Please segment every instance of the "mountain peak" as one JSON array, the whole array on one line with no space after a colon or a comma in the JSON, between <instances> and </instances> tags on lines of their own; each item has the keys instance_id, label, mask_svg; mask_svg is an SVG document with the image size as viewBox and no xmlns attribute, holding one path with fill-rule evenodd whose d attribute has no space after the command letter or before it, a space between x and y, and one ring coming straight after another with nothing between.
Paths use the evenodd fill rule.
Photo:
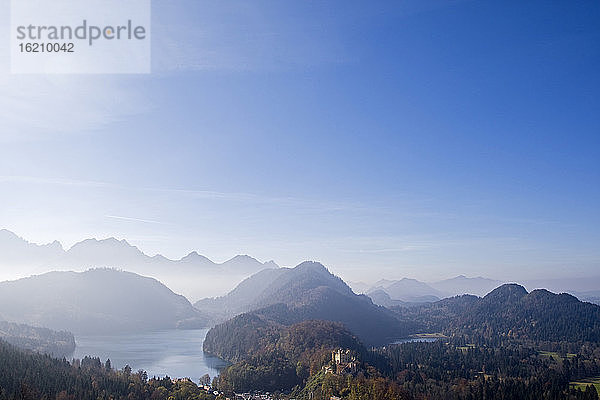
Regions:
<instances>
[{"instance_id":1,"label":"mountain peak","mask_svg":"<svg viewBox=\"0 0 600 400\"><path fill-rule=\"evenodd\" d=\"M515 301L519 300L528 294L527 290L523 286L513 283L508 284L504 284L500 286L493 290L483 298L494 301L507 302Z\"/></svg>"},{"instance_id":2,"label":"mountain peak","mask_svg":"<svg viewBox=\"0 0 600 400\"><path fill-rule=\"evenodd\" d=\"M133 248L139 251L137 247L130 244L127 240L123 239L119 240L113 237L110 237L102 239L93 238L85 239L73 245L71 249L81 247L89 247L110 246L126 248Z\"/></svg>"},{"instance_id":3,"label":"mountain peak","mask_svg":"<svg viewBox=\"0 0 600 400\"><path fill-rule=\"evenodd\" d=\"M242 255L237 255L232 258L226 262L235 261L259 261L254 258L248 255L244 254Z\"/></svg>"},{"instance_id":4,"label":"mountain peak","mask_svg":"<svg viewBox=\"0 0 600 400\"><path fill-rule=\"evenodd\" d=\"M27 241L11 231L6 229L0 229L0 239L13 241L16 240L28 243Z\"/></svg>"},{"instance_id":5,"label":"mountain peak","mask_svg":"<svg viewBox=\"0 0 600 400\"><path fill-rule=\"evenodd\" d=\"M204 256L200 254L196 251L193 251L188 254L180 259L179 261L188 263L197 262L214 264L211 260Z\"/></svg>"},{"instance_id":6,"label":"mountain peak","mask_svg":"<svg viewBox=\"0 0 600 400\"><path fill-rule=\"evenodd\" d=\"M273 261L275 260L270 260L262 264L266 267L264 268L279 268L279 266L278 264Z\"/></svg>"},{"instance_id":7,"label":"mountain peak","mask_svg":"<svg viewBox=\"0 0 600 400\"><path fill-rule=\"evenodd\" d=\"M0 230L0 235L12 237L18 237L15 233L7 229L3 229L5 228L1 229Z\"/></svg>"},{"instance_id":8,"label":"mountain peak","mask_svg":"<svg viewBox=\"0 0 600 400\"><path fill-rule=\"evenodd\" d=\"M381 279L372 285L374 286L372 287L377 287L382 286L380 287L385 287L389 285L394 283L395 281L387 279Z\"/></svg>"},{"instance_id":9,"label":"mountain peak","mask_svg":"<svg viewBox=\"0 0 600 400\"><path fill-rule=\"evenodd\" d=\"M330 273L326 267L322 264L318 262L312 261L304 261L292 269L299 272L325 272L329 274Z\"/></svg>"},{"instance_id":10,"label":"mountain peak","mask_svg":"<svg viewBox=\"0 0 600 400\"><path fill-rule=\"evenodd\" d=\"M248 255L243 254L245 255L237 255L230 259L222 263L221 265L225 267L230 266L228 267L234 266L234 267L254 265L263 265L258 260Z\"/></svg>"},{"instance_id":11,"label":"mountain peak","mask_svg":"<svg viewBox=\"0 0 600 400\"><path fill-rule=\"evenodd\" d=\"M224 271L231 273L249 273L247 274L255 273L265 268L264 264L256 259L248 255L243 254L237 255L230 259L217 265L222 267Z\"/></svg>"},{"instance_id":12,"label":"mountain peak","mask_svg":"<svg viewBox=\"0 0 600 400\"><path fill-rule=\"evenodd\" d=\"M59 241L55 240L54 241L50 243L45 245L45 247L58 249L60 250L64 250L62 245Z\"/></svg>"},{"instance_id":13,"label":"mountain peak","mask_svg":"<svg viewBox=\"0 0 600 400\"><path fill-rule=\"evenodd\" d=\"M20 249L19 251L27 252L28 250L39 251L49 250L51 253L45 255L45 257L53 257L64 251L61 243L56 240L50 243L42 244L33 243L19 236L15 233L7 229L0 229L0 246L7 246L8 251L15 251L16 247ZM23 256L27 257L27 253Z\"/></svg>"},{"instance_id":14,"label":"mountain peak","mask_svg":"<svg viewBox=\"0 0 600 400\"><path fill-rule=\"evenodd\" d=\"M391 312L373 304L367 297L354 294L342 279L330 273L323 264L313 261L305 261L293 268L265 269L244 281L225 297L195 303L198 309L207 313L214 313L221 318L247 312L252 312L277 325L285 325L307 320L324 320L342 323L364 341L371 345L385 344L391 337L403 337L403 329Z\"/></svg>"},{"instance_id":15,"label":"mountain peak","mask_svg":"<svg viewBox=\"0 0 600 400\"><path fill-rule=\"evenodd\" d=\"M146 260L151 260L151 258L144 254L139 248L128 243L125 239L119 240L113 237L98 240L97 238L86 239L73 245L67 252L72 261L79 263L85 263L89 266L113 266L118 265L122 267L131 262L135 262L141 259Z\"/></svg>"},{"instance_id":16,"label":"mountain peak","mask_svg":"<svg viewBox=\"0 0 600 400\"><path fill-rule=\"evenodd\" d=\"M106 243L120 245L135 247L126 242L128 241L124 239L119 240L113 237L111 237L107 238L98 240L99 243Z\"/></svg>"}]
</instances>

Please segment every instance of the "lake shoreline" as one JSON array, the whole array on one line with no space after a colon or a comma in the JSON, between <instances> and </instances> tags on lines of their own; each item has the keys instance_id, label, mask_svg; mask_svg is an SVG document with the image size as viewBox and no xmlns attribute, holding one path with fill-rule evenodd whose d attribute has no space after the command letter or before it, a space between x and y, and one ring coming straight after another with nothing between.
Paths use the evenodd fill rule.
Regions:
<instances>
[{"instance_id":1,"label":"lake shoreline","mask_svg":"<svg viewBox=\"0 0 600 400\"><path fill-rule=\"evenodd\" d=\"M81 359L86 356L99 357L103 364L109 358L114 369L121 369L127 364L135 371L142 369L146 371L149 377L155 376L160 377L168 376L172 378L189 378L196 382L203 375L208 374L213 378L219 374L222 369L230 364L226 361L203 352L202 347L208 329L178 329L130 334L100 335L82 335L76 337L76 346L74 352L68 357Z\"/></svg>"}]
</instances>

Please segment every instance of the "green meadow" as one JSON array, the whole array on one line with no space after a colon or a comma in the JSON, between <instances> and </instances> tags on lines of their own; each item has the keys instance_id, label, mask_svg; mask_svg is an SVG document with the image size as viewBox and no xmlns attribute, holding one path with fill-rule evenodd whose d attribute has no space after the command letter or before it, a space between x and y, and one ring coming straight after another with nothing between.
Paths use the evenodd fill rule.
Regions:
<instances>
[{"instance_id":1,"label":"green meadow","mask_svg":"<svg viewBox=\"0 0 600 400\"><path fill-rule=\"evenodd\" d=\"M562 357L559 353L555 352L545 351L540 351L538 355L552 358L556 361L562 361L564 357ZM566 353L566 358L570 359L576 356L576 354L570 353Z\"/></svg>"},{"instance_id":2,"label":"green meadow","mask_svg":"<svg viewBox=\"0 0 600 400\"><path fill-rule=\"evenodd\" d=\"M581 390L585 390L588 385L593 384L595 387L598 393L600 393L600 375L595 377L570 382L570 385L574 386L576 388L580 388Z\"/></svg>"}]
</instances>

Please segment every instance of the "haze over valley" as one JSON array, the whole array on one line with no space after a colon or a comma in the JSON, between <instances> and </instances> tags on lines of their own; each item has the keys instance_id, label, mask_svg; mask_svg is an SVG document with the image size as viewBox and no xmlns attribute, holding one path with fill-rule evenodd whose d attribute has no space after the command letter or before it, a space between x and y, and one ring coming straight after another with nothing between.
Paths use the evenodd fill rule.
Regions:
<instances>
[{"instance_id":1,"label":"haze over valley","mask_svg":"<svg viewBox=\"0 0 600 400\"><path fill-rule=\"evenodd\" d=\"M209 328L221 323L235 323L237 316L248 314L270 323L289 325L309 319L328 320L347 326L364 344L383 345L412 334L411 323L399 324L393 311L415 309L435 304L445 304L441 300L463 295L485 296L506 282L480 277L469 278L463 275L438 281L424 282L411 278L374 280L372 284L355 282L348 284L317 262L304 262L293 268L282 268L272 261L262 263L248 256L236 256L224 263L217 264L195 252L175 261L159 256L149 257L125 240L107 239L86 239L65 251L57 241L45 246L31 243L6 230L0 230L0 266L14 265L11 273L25 275L35 272L42 273L15 280L0 282L0 320L86 335L125 334L177 329L192 329ZM589 290L600 282L598 278L590 277L586 279L519 281L530 290L547 287L557 292L569 292L584 301L598 302L600 291ZM68 270L70 265L81 265L73 271L53 271L54 265ZM225 286L234 287L229 292ZM179 293L188 294L188 299ZM197 299L193 304L189 299Z\"/></svg>"},{"instance_id":2,"label":"haze over valley","mask_svg":"<svg viewBox=\"0 0 600 400\"><path fill-rule=\"evenodd\" d=\"M0 225L0 400L600 400L600 1L474 1L422 0L236 1L0 0Z\"/></svg>"},{"instance_id":3,"label":"haze over valley","mask_svg":"<svg viewBox=\"0 0 600 400\"><path fill-rule=\"evenodd\" d=\"M114 268L121 269L158 279L180 294L184 295L191 300L223 294L230 290L242 279L265 268L279 267L272 261L262 263L247 255L237 255L222 263L215 263L194 251L177 260L171 260L160 255L148 256L136 247L131 245L124 239L118 240L114 238L100 239L84 239L66 250L58 241L41 245L30 242L3 228L0 233L0 277L7 279L15 279L57 270L85 271L90 268Z\"/></svg>"},{"instance_id":4,"label":"haze over valley","mask_svg":"<svg viewBox=\"0 0 600 400\"><path fill-rule=\"evenodd\" d=\"M0 277L11 280L54 271L85 271L91 268L113 268L153 277L166 285L175 292L183 295L193 302L206 298L223 296L236 287L241 281L262 270L279 269L279 265L274 261L261 262L248 255L237 255L222 263L215 263L195 250L177 260L172 260L160 255L149 256L125 240L111 237L104 239L85 239L65 250L57 240L45 245L33 243L6 229L0 229ZM451 278L423 282L410 277L395 279L371 276L370 283L347 281L355 293L368 295L381 305L390 305L394 302L416 303L433 301L462 294L484 295L502 283L513 282L521 283L530 290L538 288L547 288L556 292L568 292L590 301L597 301L600 297L600 274L586 277L522 279L517 276L507 281L480 277L469 277L458 275Z\"/></svg>"},{"instance_id":5,"label":"haze over valley","mask_svg":"<svg viewBox=\"0 0 600 400\"><path fill-rule=\"evenodd\" d=\"M5 230L0 235L0 246L8 250L0 265L16 264L41 271L63 263L81 263L80 271L50 271L14 280L0 282L0 352L14 358L13 351L31 351L72 360L69 366L123 377L131 367L156 377L149 381L154 385L167 376L186 377L213 376L212 386L224 392L252 391L281 392L310 397L306 389L325 378L313 369L322 364L327 351L341 348L353 355L353 361L347 365L349 377L373 364L384 374L383 359L395 360L395 345L401 348L427 340L434 349L438 340L458 350L466 341L496 346L505 339L520 343L600 343L600 306L579 300L571 294L555 294L545 289L529 290L520 285L481 277L458 276L438 281L424 282L411 278L375 280L372 284L353 282L354 290L341 278L333 274L321 263L307 260L292 268L280 267L273 262L261 263L248 256L237 256L224 264L216 264L194 252L176 262L159 256L148 257L125 240L107 239L87 239L66 251L57 243L46 245L32 244ZM160 281L162 277L173 284L185 282L187 292L201 298L193 303ZM235 288L222 295L213 297L215 278L227 279ZM591 278L583 282L575 280L561 282L581 290L591 287ZM345 376L338 363L332 377ZM527 284L533 286L554 281L539 280ZM207 396L212 392L190 383ZM1 347L3 341L22 350ZM52 263L43 263L52 254ZM136 272L124 270L131 266ZM589 300L594 301L592 290Z\"/></svg>"}]
</instances>

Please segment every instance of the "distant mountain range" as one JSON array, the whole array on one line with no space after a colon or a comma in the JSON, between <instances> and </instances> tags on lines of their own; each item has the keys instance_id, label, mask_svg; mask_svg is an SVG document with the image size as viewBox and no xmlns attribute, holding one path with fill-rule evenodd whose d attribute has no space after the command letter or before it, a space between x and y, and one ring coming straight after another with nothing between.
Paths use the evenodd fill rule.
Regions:
<instances>
[{"instance_id":1,"label":"distant mountain range","mask_svg":"<svg viewBox=\"0 0 600 400\"><path fill-rule=\"evenodd\" d=\"M355 292L367 294L377 304L388 307L395 306L408 306L417 305L459 295L468 294L479 296L483 296L502 284L507 282L481 277L467 277L462 274L453 278L434 282L423 282L415 279L405 278L398 280L391 280L383 279L371 285L361 282L348 282ZM544 288L557 293L564 292L572 294L580 300L600 304L600 276L596 277L592 276L584 278L546 279L524 280L519 283L531 290Z\"/></svg>"},{"instance_id":2,"label":"distant mountain range","mask_svg":"<svg viewBox=\"0 0 600 400\"><path fill-rule=\"evenodd\" d=\"M482 277L476 277L470 278L463 275L460 275L453 278L430 283L431 287L440 292L443 297L448 297L465 294L469 294L479 296L483 296L505 282Z\"/></svg>"},{"instance_id":3,"label":"distant mountain range","mask_svg":"<svg viewBox=\"0 0 600 400\"><path fill-rule=\"evenodd\" d=\"M404 278L396 281L382 280L378 282L371 288L367 291L367 295L371 296L371 294L381 291L388 295L391 300L399 300L405 302L429 302L438 300L445 295L444 294L425 283L414 279Z\"/></svg>"},{"instance_id":4,"label":"distant mountain range","mask_svg":"<svg viewBox=\"0 0 600 400\"><path fill-rule=\"evenodd\" d=\"M32 243L5 229L0 229L0 280L16 279L57 270L85 271L90 268L107 267L121 269L156 278L178 293L193 301L204 298L222 295L232 290L240 281L264 269L278 269L279 265L272 261L261 262L247 255L238 255L222 263L216 263L195 251L175 260L160 255L150 256L126 241L113 238L101 239L86 239L65 250L59 241L41 245ZM468 277L460 275L453 278L439 281L424 282L408 278L393 280L382 279L374 284L359 282L348 282L355 293L369 295L377 304L386 306L419 304L463 294L484 295L504 282L483 277ZM596 277L527 280L519 282L529 289L544 288L557 292L568 292L585 301L600 303L600 275Z\"/></svg>"},{"instance_id":5,"label":"distant mountain range","mask_svg":"<svg viewBox=\"0 0 600 400\"><path fill-rule=\"evenodd\" d=\"M516 284L502 284L482 297L466 294L428 303L390 306L391 310L375 306L365 295L355 295L344 282L331 274L319 263L305 262L292 269L285 268L263 271L247 279L226 296L201 301L195 304L199 309L212 313L222 310L227 316L239 314L210 329L204 343L204 350L233 362L233 366L223 372L220 380L247 390L256 387L273 390L266 382L275 381L288 389L299 384L308 375L302 371L309 359L314 359L315 350L325 350L319 357L327 359L326 351L338 347L349 348L360 354L363 344L370 346L382 346L392 343L395 338L404 338L420 333L444 333L449 341L458 338L471 346L501 346L508 341L514 340L526 343L580 343L600 341L600 306L580 301L570 294L555 294L543 289L528 292L524 287ZM390 297L381 287L397 295L402 294L403 285L411 296L421 296L432 287L414 280L407 279L399 281L380 281L374 293ZM484 280L459 277L439 286L453 287L457 283L489 283ZM307 356L309 347L313 349L313 356ZM287 358L293 362L283 362Z\"/></svg>"},{"instance_id":6,"label":"distant mountain range","mask_svg":"<svg viewBox=\"0 0 600 400\"><path fill-rule=\"evenodd\" d=\"M247 255L238 255L222 263L216 263L194 251L178 260L171 260L161 255L149 256L125 240L110 238L100 240L94 239L87 239L77 243L67 250L57 241L44 245L31 243L4 228L0 233L0 278L14 279L57 270L68 270L83 271L91 268L106 267L123 269L143 275L155 277L177 292L191 299L195 299L222 294L232 289L236 283L256 272L266 268L279 268L273 261L263 263Z\"/></svg>"},{"instance_id":7,"label":"distant mountain range","mask_svg":"<svg viewBox=\"0 0 600 400\"><path fill-rule=\"evenodd\" d=\"M579 300L588 302L600 305L600 290L594 290L596 291L578 292L573 292L573 293Z\"/></svg>"},{"instance_id":8,"label":"distant mountain range","mask_svg":"<svg viewBox=\"0 0 600 400\"><path fill-rule=\"evenodd\" d=\"M435 300L429 299L421 301L408 301L398 300L392 299L390 295L383 289L376 289L369 292L367 297L370 297L374 304L390 308L395 306L408 307L419 305L439 300L440 299L435 298Z\"/></svg>"},{"instance_id":9,"label":"distant mountain range","mask_svg":"<svg viewBox=\"0 0 600 400\"><path fill-rule=\"evenodd\" d=\"M393 307L402 320L416 324L419 330L425 332L443 332L448 335L456 335L479 336L490 340L504 337L530 340L575 342L584 341L600 342L600 306L580 301L575 297L567 293L556 294L544 289L538 289L528 292L523 286L515 284L504 284L482 297L467 295L458 296L414 307Z\"/></svg>"},{"instance_id":10,"label":"distant mountain range","mask_svg":"<svg viewBox=\"0 0 600 400\"><path fill-rule=\"evenodd\" d=\"M515 284L503 284L482 297L471 295L463 295L409 307L402 306L392 307L397 319L389 319L390 314L365 301L364 297L348 293L347 287L318 263L304 263L293 269L283 269L276 278L271 274L268 280L249 279L229 295L214 301L222 305L237 305L241 299L249 299L250 288L257 289L255 306L264 305L264 300L271 297L274 304L238 315L212 328L207 335L205 350L235 362L251 360L262 355L266 349L271 349L275 340L286 335L290 328L302 321L321 320L340 323L366 345L388 345L394 337L387 332L408 336L417 333L443 333L450 337L462 337L474 343L482 340L500 345L504 339L517 339L527 341L560 342L598 342L600 338L600 306L580 301L568 294L556 294L540 288L529 293L523 286ZM260 281L265 282L264 288L260 288Z\"/></svg>"},{"instance_id":11,"label":"distant mountain range","mask_svg":"<svg viewBox=\"0 0 600 400\"><path fill-rule=\"evenodd\" d=\"M0 319L8 321L60 330L68 330L76 334L100 334L150 331L176 328L203 327L210 325L208 317L194 308L185 297L176 294L157 280L132 273L108 269L94 269L83 272L53 272L14 281L0 282Z\"/></svg>"},{"instance_id":12,"label":"distant mountain range","mask_svg":"<svg viewBox=\"0 0 600 400\"><path fill-rule=\"evenodd\" d=\"M214 299L206 299L195 303L195 307L206 314L212 314L222 310L221 320L246 312L245 316L236 317L213 329L224 331L238 328L243 320L249 318L248 315L274 325L290 325L307 320L323 320L341 323L368 345L381 345L406 334L406 330L388 309L375 305L367 296L357 295L339 278L330 273L322 264L314 262L304 262L294 268L285 268L263 271L245 280L226 296Z\"/></svg>"},{"instance_id":13,"label":"distant mountain range","mask_svg":"<svg viewBox=\"0 0 600 400\"><path fill-rule=\"evenodd\" d=\"M403 305L407 306L437 301L443 298L464 294L470 294L480 296L484 295L504 282L481 277L469 278L463 275L458 276L450 279L427 283L415 279L405 278L398 280L391 280L383 279L370 286L360 282L352 284L353 288L360 293L366 293L376 304L388 307L392 306Z\"/></svg>"}]
</instances>

